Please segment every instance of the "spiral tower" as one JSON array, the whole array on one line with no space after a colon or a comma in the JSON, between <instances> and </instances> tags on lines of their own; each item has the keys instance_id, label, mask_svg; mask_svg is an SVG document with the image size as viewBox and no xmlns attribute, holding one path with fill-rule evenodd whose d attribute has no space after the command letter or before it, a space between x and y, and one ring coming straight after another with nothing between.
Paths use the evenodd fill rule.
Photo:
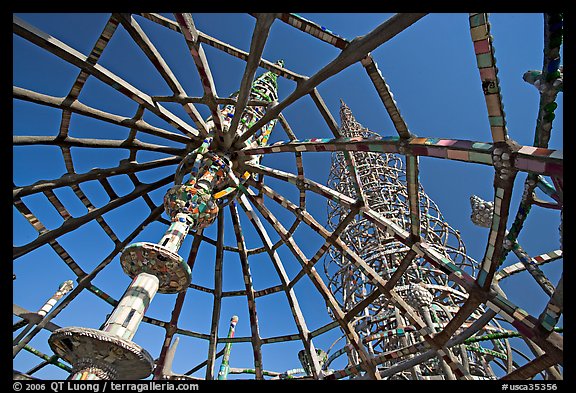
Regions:
<instances>
[{"instance_id":1,"label":"spiral tower","mask_svg":"<svg viewBox=\"0 0 576 393\"><path fill-rule=\"evenodd\" d=\"M401 299L413 307L428 329L435 333L445 327L467 297L462 287L448 280L447 275L424 262L416 253L389 233L377 228L373 223L359 215L351 220L349 212L333 201L328 201L328 226L333 230L346 225L339 237L355 253L364 260L386 281L395 284L394 289ZM384 296L369 297L376 288L340 249L332 246L326 258L324 266L332 292L341 303L343 310L361 309L356 315L354 326L370 353L376 355L395 350L421 341L419 330L406 314ZM354 159L364 199L369 208L377 212L394 224L407 231L412 231L408 193L416 191L408 189L406 176L418 176L409 164L406 170L402 160L396 153L350 152ZM447 223L438 207L419 184L420 231L419 235L433 248L461 269L475 275L479 264L467 255L465 245L458 232ZM493 356L507 357L505 341L495 340L492 348L464 345L452 349L452 355L457 356L466 369L462 372L480 380L494 378L494 373L484 355L487 351ZM441 355L390 377L396 379L455 379L455 374ZM349 197L356 198L357 194L343 152L333 152L328 186ZM342 137L349 138L376 139L379 135L362 126L354 117L349 107L341 99L340 116ZM354 350L344 346L344 351L334 351L330 361L346 351L350 365L359 362ZM485 326L484 333L493 333L502 330L497 324ZM382 371L389 368L398 362L392 360L382 364ZM472 313L470 323L481 315ZM414 156L408 156L406 160L415 160Z\"/></svg>"}]
</instances>

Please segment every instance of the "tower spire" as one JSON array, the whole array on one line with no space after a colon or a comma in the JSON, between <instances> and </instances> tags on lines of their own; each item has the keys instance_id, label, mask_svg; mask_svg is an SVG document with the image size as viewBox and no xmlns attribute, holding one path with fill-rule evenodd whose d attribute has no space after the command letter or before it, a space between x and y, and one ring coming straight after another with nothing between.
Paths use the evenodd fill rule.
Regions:
<instances>
[{"instance_id":1,"label":"tower spire","mask_svg":"<svg viewBox=\"0 0 576 393\"><path fill-rule=\"evenodd\" d=\"M351 110L344 101L340 98L340 116L341 124L340 129L342 136L347 137L367 136L366 133L368 130L359 123L355 118Z\"/></svg>"}]
</instances>

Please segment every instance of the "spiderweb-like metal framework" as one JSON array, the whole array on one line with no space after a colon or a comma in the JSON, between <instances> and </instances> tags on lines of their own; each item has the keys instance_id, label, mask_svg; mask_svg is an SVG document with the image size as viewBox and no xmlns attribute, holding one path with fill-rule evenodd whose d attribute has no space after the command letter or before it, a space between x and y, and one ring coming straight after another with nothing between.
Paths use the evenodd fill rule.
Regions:
<instances>
[{"instance_id":1,"label":"spiderweb-like metal framework","mask_svg":"<svg viewBox=\"0 0 576 393\"><path fill-rule=\"evenodd\" d=\"M27 16L13 16L14 42L64 62L66 94L56 95L25 79L13 87L14 102L57 114L57 126L47 123L44 130L13 129L14 156L55 153L39 168L50 175L39 178L21 168L14 173L13 202L15 215L29 230L14 230L14 294L33 287L49 296L67 276L52 282L49 269L33 261L56 261L76 283L56 292L45 304L14 301L14 361L30 367L14 366L14 378L37 378L50 369L49 379L153 378L158 379L222 379L240 374L258 379L412 378L422 376L463 379L495 377L488 371L498 364L505 379L562 378L563 342L559 320L563 312L562 279L554 286L537 267L562 257L561 249L530 257L517 241L531 207L563 210L563 152L548 148L557 95L563 89L559 50L562 43L562 14L544 14L544 60L542 70L526 72L523 79L537 87L540 97L534 144L523 146L512 140L506 127L488 14L468 14L471 40L480 75L478 86L485 95L492 139L484 142L417 136L410 131L371 53L416 23L426 14L395 14L361 37L350 41L296 14L257 14L247 52L198 30L191 14L106 14L93 41L80 48L78 42L66 42L26 22ZM467 256L457 233L448 227L419 184L418 156L461 161L494 168L494 193L491 206L473 198L476 221L489 224L485 255L477 263ZM337 124L316 87L354 64L362 66L389 116L398 135L380 136L368 133L348 138ZM308 77L261 57L273 24L281 22L338 49L340 53ZM103 63L107 52L121 39L136 47L165 90L151 88L148 80L133 82ZM539 315L531 315L507 299L498 282L526 270L545 288L547 304ZM236 94L220 98L204 48L246 62ZM309 97L332 137L316 138L290 126L288 113L302 97ZM160 48L154 34L164 35L177 45L197 76L200 95L192 96ZM345 165L349 173L346 182L328 184L313 179L303 157L326 151L338 152L332 177ZM261 302L282 297L294 329L288 333L263 333ZM297 296L298 283L306 280L328 309L326 322L312 328L304 316L305 302ZM289 357L302 363L288 370L271 369L267 348L294 344ZM515 176L527 172L524 195L510 227L508 221ZM311 195L327 200L334 212L327 226L313 206ZM111 154L106 164L89 170L84 164L86 150ZM235 259L242 285L232 290L225 287L229 258ZM93 100L87 92L103 89L130 104L109 108L107 99ZM235 319L223 312L229 299L246 301L246 311ZM338 268L324 276L314 265L329 254ZM257 271L269 267L274 284L255 286ZM296 83L293 90L274 96L275 78ZM310 246L296 240L303 229L322 238ZM112 274L133 280L120 289L101 277ZM349 353L348 362L334 370L330 355ZM248 364L238 364L234 356L242 346L249 346ZM213 272L213 283L199 283L198 276L208 268ZM174 361L185 350L185 370L173 371ZM66 312L88 298L93 305L82 312ZM409 325L401 340L383 333ZM372 160L387 171L368 171L362 160ZM528 351L507 345L512 338L525 340ZM376 234L365 247L356 241L367 231ZM509 250L521 261L501 268ZM287 139L270 144L268 140L273 129ZM160 317L151 312L156 303L171 312ZM291 172L276 156L293 156ZM325 344L333 336L344 336L338 347ZM117 131L107 138L94 123ZM191 324L190 316L209 322L203 327ZM297 200L293 202L284 187L295 187ZM535 188L544 192L553 202L536 197ZM159 339L155 344L141 345L149 335ZM215 368L220 357L224 359L220 375ZM95 238L103 239L97 248L89 248ZM290 261L298 266L295 272L288 270ZM201 352L200 361L188 359ZM243 322L250 328L240 335ZM78 244L87 250L78 255ZM210 309L200 317L204 305Z\"/></svg>"}]
</instances>

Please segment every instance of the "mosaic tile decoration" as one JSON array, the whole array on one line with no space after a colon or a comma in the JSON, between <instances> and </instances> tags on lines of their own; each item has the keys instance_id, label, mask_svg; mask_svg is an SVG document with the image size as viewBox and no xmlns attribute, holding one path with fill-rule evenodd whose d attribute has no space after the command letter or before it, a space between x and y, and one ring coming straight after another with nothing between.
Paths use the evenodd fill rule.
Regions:
<instances>
[{"instance_id":1,"label":"mosaic tile decoration","mask_svg":"<svg viewBox=\"0 0 576 393\"><path fill-rule=\"evenodd\" d=\"M495 192L493 214L487 246L477 278L477 283L487 289L490 286L494 275L500 264L501 258L501 254L503 251L503 245L506 229L506 222L508 215L508 210L511 198L512 183L508 182L507 189L495 187Z\"/></svg>"},{"instance_id":2,"label":"mosaic tile decoration","mask_svg":"<svg viewBox=\"0 0 576 393\"><path fill-rule=\"evenodd\" d=\"M490 24L488 20L488 14L484 13L477 13L469 15L470 33L472 39L483 90L488 111L489 121L492 134L492 138L494 142L505 142L508 138L500 86L496 64L496 59L494 55L493 38L490 33Z\"/></svg>"},{"instance_id":3,"label":"mosaic tile decoration","mask_svg":"<svg viewBox=\"0 0 576 393\"><path fill-rule=\"evenodd\" d=\"M215 127L216 133L221 134L223 131L222 126L223 118L218 106L215 101L217 95L210 68L207 61L205 53L198 40L198 33L190 15L176 13L175 17L186 40L190 53L197 68L205 95L209 98L209 106L211 114L211 120Z\"/></svg>"},{"instance_id":4,"label":"mosaic tile decoration","mask_svg":"<svg viewBox=\"0 0 576 393\"><path fill-rule=\"evenodd\" d=\"M564 255L561 250L556 250L548 253L542 254L532 258L529 263L540 265L551 262L560 258ZM508 266L498 271L494 279L497 280L503 279L510 276L518 273L526 269L525 265L521 262Z\"/></svg>"},{"instance_id":5,"label":"mosaic tile decoration","mask_svg":"<svg viewBox=\"0 0 576 393\"><path fill-rule=\"evenodd\" d=\"M288 24L315 37L340 49L344 49L348 45L348 41L337 35L325 27L308 20L297 14L292 13L290 14L284 13L280 15L279 19Z\"/></svg>"}]
</instances>

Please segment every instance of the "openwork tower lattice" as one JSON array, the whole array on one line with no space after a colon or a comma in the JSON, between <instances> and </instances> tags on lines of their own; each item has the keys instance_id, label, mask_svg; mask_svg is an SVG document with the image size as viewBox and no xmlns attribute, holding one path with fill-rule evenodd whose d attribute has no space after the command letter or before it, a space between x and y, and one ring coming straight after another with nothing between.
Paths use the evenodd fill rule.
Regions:
<instances>
[{"instance_id":1,"label":"openwork tower lattice","mask_svg":"<svg viewBox=\"0 0 576 393\"><path fill-rule=\"evenodd\" d=\"M395 282L395 290L399 297L412 306L423 320L428 331L437 332L447 325L467 297L463 288L450 281L444 273L430 265L408 247L361 216L356 216L347 226L345 221L350 213L334 202L329 202L329 226L334 230L340 226L346 225L340 236L347 246L373 268L388 282ZM464 244L459 234L444 219L436 204L428 196L420 185L418 189L408 189L409 184L414 184L416 156L407 157L409 169L407 174L400 157L392 153L352 152L366 205L405 231L419 230L419 234L429 245L462 269L474 274L477 269L477 262L467 256ZM344 310L362 307L354 321L355 327L370 352L375 355L399 349L421 341L419 327L392 301L381 295L370 301L369 296L376 288L343 252L336 248L331 248L325 266L331 290L340 300ZM394 379L455 379L454 373L448 365L452 356L459 356L461 364L466 364L466 372L477 378L494 378L494 374L484 354L487 350L502 357L512 356L504 342L495 339L488 350L480 346L462 345L452 350L450 355L434 357L414 367L389 376ZM342 151L333 153L328 186L350 197L357 197ZM379 135L367 129L357 122L348 106L341 101L340 115L342 136L348 138L373 139ZM415 224L417 214L410 216L409 193L418 194L419 225ZM496 325L489 325L482 330L486 333L500 332L504 330ZM358 361L355 351L347 350L351 365ZM393 360L381 364L384 371L398 362ZM480 316L483 309L471 315L468 325ZM402 269L403 273L398 279L398 273ZM406 176L412 177L408 182Z\"/></svg>"}]
</instances>

